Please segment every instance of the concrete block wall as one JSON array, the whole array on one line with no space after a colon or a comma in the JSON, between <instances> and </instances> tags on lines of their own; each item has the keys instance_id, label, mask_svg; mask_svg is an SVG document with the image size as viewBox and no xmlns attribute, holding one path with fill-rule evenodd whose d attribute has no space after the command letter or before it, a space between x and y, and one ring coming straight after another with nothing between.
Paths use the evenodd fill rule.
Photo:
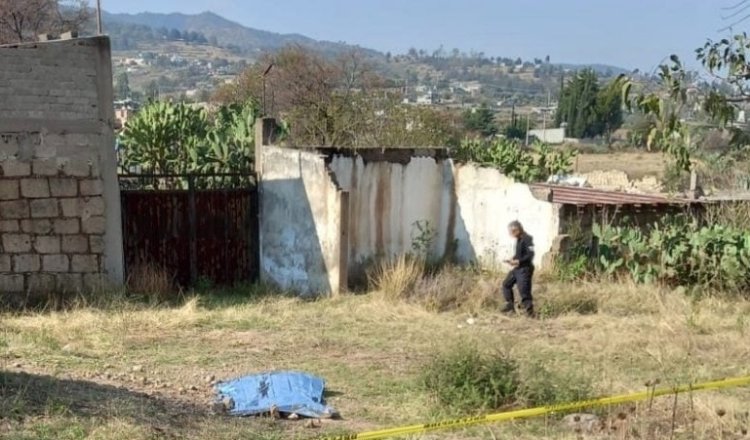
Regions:
<instances>
[{"instance_id":1,"label":"concrete block wall","mask_svg":"<svg viewBox=\"0 0 750 440\"><path fill-rule=\"evenodd\" d=\"M103 282L121 284L123 275L119 191L117 183L114 144L110 47L106 37L6 46L0 46L0 302L7 302L14 296L30 297L61 293L73 293L100 287Z\"/></svg>"}]
</instances>

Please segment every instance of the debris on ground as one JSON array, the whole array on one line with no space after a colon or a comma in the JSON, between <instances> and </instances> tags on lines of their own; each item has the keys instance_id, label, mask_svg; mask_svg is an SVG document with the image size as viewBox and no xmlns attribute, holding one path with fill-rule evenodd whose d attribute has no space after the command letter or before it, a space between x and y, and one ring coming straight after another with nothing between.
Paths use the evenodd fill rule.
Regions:
<instances>
[{"instance_id":1,"label":"debris on ground","mask_svg":"<svg viewBox=\"0 0 750 440\"><path fill-rule=\"evenodd\" d=\"M245 376L233 380L216 382L214 388L218 394L213 406L214 410L237 416L248 416L266 414L270 414L275 417L285 417L291 419L302 417L317 419L334 417L338 414L334 409L325 405L323 398L325 383L323 379L309 374L297 372L269 372Z\"/></svg>"}]
</instances>

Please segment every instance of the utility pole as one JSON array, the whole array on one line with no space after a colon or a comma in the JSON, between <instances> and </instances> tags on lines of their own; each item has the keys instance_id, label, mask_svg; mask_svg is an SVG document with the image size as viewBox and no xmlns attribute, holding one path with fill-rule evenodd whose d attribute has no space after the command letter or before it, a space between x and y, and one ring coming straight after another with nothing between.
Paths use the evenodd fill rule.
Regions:
<instances>
[{"instance_id":1,"label":"utility pole","mask_svg":"<svg viewBox=\"0 0 750 440\"><path fill-rule=\"evenodd\" d=\"M102 36L103 32L102 20L101 7L101 0L97 0L96 4L97 24L97 34Z\"/></svg>"},{"instance_id":2,"label":"utility pole","mask_svg":"<svg viewBox=\"0 0 750 440\"><path fill-rule=\"evenodd\" d=\"M530 111L527 115L526 133L525 144L527 146L529 145L530 129Z\"/></svg>"}]
</instances>

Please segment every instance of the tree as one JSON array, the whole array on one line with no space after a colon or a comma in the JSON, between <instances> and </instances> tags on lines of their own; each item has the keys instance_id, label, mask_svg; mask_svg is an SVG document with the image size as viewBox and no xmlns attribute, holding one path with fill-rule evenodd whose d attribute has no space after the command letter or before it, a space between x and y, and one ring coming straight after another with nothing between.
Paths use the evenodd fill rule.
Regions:
<instances>
[{"instance_id":1,"label":"tree","mask_svg":"<svg viewBox=\"0 0 750 440\"><path fill-rule=\"evenodd\" d=\"M86 0L0 0L0 44L13 43L36 40L37 36L44 33L60 33L68 31L77 31L89 20L89 12Z\"/></svg>"},{"instance_id":2,"label":"tree","mask_svg":"<svg viewBox=\"0 0 750 440\"><path fill-rule=\"evenodd\" d=\"M131 90L129 84L129 80L128 76L126 72L121 72L117 77L115 83L115 95L117 99L126 99L131 97Z\"/></svg>"},{"instance_id":3,"label":"tree","mask_svg":"<svg viewBox=\"0 0 750 440\"><path fill-rule=\"evenodd\" d=\"M494 113L486 104L482 104L480 107L468 110L464 113L464 123L466 128L471 131L478 133L482 136L489 137L497 134L498 130L494 120Z\"/></svg>"},{"instance_id":4,"label":"tree","mask_svg":"<svg viewBox=\"0 0 750 440\"><path fill-rule=\"evenodd\" d=\"M593 70L588 69L578 73L568 84L563 87L555 120L558 125L565 123L567 128L567 132L571 137L582 138L609 135L622 125L622 84L619 78L600 90L597 74Z\"/></svg>"},{"instance_id":5,"label":"tree","mask_svg":"<svg viewBox=\"0 0 750 440\"><path fill-rule=\"evenodd\" d=\"M597 117L599 124L597 130L609 141L613 132L622 126L623 122L622 79L619 78L614 80L604 88L600 90L597 100Z\"/></svg>"},{"instance_id":6,"label":"tree","mask_svg":"<svg viewBox=\"0 0 750 440\"><path fill-rule=\"evenodd\" d=\"M173 40L179 40L183 38L183 36L179 30L174 28L170 30L168 35L168 39Z\"/></svg>"}]
</instances>

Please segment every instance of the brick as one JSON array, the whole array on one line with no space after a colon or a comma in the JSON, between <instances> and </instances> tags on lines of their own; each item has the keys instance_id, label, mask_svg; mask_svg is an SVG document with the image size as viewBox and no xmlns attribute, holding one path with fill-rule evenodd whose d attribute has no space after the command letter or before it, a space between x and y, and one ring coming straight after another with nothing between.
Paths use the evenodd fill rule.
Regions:
<instances>
[{"instance_id":1,"label":"brick","mask_svg":"<svg viewBox=\"0 0 750 440\"><path fill-rule=\"evenodd\" d=\"M35 219L33 220L25 219L20 221L21 229L24 233L41 234L49 234L52 230L52 222L47 219Z\"/></svg>"},{"instance_id":2,"label":"brick","mask_svg":"<svg viewBox=\"0 0 750 440\"><path fill-rule=\"evenodd\" d=\"M56 160L52 159L47 159L43 160L34 160L32 163L32 174L38 176L56 176L60 171L58 166Z\"/></svg>"},{"instance_id":3,"label":"brick","mask_svg":"<svg viewBox=\"0 0 750 440\"><path fill-rule=\"evenodd\" d=\"M81 225L82 231L87 234L104 234L106 228L105 217L90 217L82 220Z\"/></svg>"},{"instance_id":4,"label":"brick","mask_svg":"<svg viewBox=\"0 0 750 440\"><path fill-rule=\"evenodd\" d=\"M41 266L40 263L40 259L39 255L33 254L22 254L18 255L13 255L13 271L16 273L21 273L38 272Z\"/></svg>"},{"instance_id":5,"label":"brick","mask_svg":"<svg viewBox=\"0 0 750 440\"><path fill-rule=\"evenodd\" d=\"M32 218L48 218L55 217L59 216L58 199L54 198L49 198L45 199L39 199L30 201L30 210Z\"/></svg>"},{"instance_id":6,"label":"brick","mask_svg":"<svg viewBox=\"0 0 750 440\"><path fill-rule=\"evenodd\" d=\"M69 260L68 256L64 255L43 255L42 258L42 271L47 272L60 273L69 272L70 267Z\"/></svg>"},{"instance_id":7,"label":"brick","mask_svg":"<svg viewBox=\"0 0 750 440\"><path fill-rule=\"evenodd\" d=\"M14 201L0 202L0 219L20 219L29 217L29 201L25 200L16 200Z\"/></svg>"},{"instance_id":8,"label":"brick","mask_svg":"<svg viewBox=\"0 0 750 440\"><path fill-rule=\"evenodd\" d=\"M31 239L30 235L26 234L13 234L7 233L2 235L2 239L3 249L5 253L23 253L30 252L32 248L31 243Z\"/></svg>"},{"instance_id":9,"label":"brick","mask_svg":"<svg viewBox=\"0 0 750 440\"><path fill-rule=\"evenodd\" d=\"M79 199L79 208L80 216L84 219L91 217L102 216L105 214L105 208L104 199L101 197L90 197L92 198Z\"/></svg>"},{"instance_id":10,"label":"brick","mask_svg":"<svg viewBox=\"0 0 750 440\"><path fill-rule=\"evenodd\" d=\"M71 271L78 273L94 273L99 272L99 266L98 257L95 255L73 255L71 259Z\"/></svg>"},{"instance_id":11,"label":"brick","mask_svg":"<svg viewBox=\"0 0 750 440\"><path fill-rule=\"evenodd\" d=\"M16 220L0 220L0 233L5 232L19 232L20 230L20 226L18 221Z\"/></svg>"},{"instance_id":12,"label":"brick","mask_svg":"<svg viewBox=\"0 0 750 440\"><path fill-rule=\"evenodd\" d=\"M6 272L5 273L11 272L11 256L7 254L0 254L0 273Z\"/></svg>"},{"instance_id":13,"label":"brick","mask_svg":"<svg viewBox=\"0 0 750 440\"><path fill-rule=\"evenodd\" d=\"M65 176L76 177L89 177L91 173L91 168L90 163L79 160L70 160L62 164L62 171Z\"/></svg>"},{"instance_id":14,"label":"brick","mask_svg":"<svg viewBox=\"0 0 750 440\"><path fill-rule=\"evenodd\" d=\"M105 245L103 236L97 235L89 235L90 248L91 252L97 254L103 254L105 250Z\"/></svg>"},{"instance_id":15,"label":"brick","mask_svg":"<svg viewBox=\"0 0 750 440\"><path fill-rule=\"evenodd\" d=\"M80 217L80 204L78 198L73 198L69 199L60 199L60 204L62 211L63 217Z\"/></svg>"},{"instance_id":16,"label":"brick","mask_svg":"<svg viewBox=\"0 0 750 440\"><path fill-rule=\"evenodd\" d=\"M59 234L76 234L80 232L80 222L76 217L71 219L56 219L52 220L52 224L54 233Z\"/></svg>"},{"instance_id":17,"label":"brick","mask_svg":"<svg viewBox=\"0 0 750 440\"><path fill-rule=\"evenodd\" d=\"M25 198L46 198L50 197L50 190L49 185L47 179L22 179L20 183L21 195Z\"/></svg>"},{"instance_id":18,"label":"brick","mask_svg":"<svg viewBox=\"0 0 750 440\"><path fill-rule=\"evenodd\" d=\"M24 290L24 276L15 274L0 274L0 292L5 293L22 293Z\"/></svg>"},{"instance_id":19,"label":"brick","mask_svg":"<svg viewBox=\"0 0 750 440\"><path fill-rule=\"evenodd\" d=\"M56 254L60 253L61 245L61 241L59 236L36 236L34 239L34 250L40 254Z\"/></svg>"},{"instance_id":20,"label":"brick","mask_svg":"<svg viewBox=\"0 0 750 440\"><path fill-rule=\"evenodd\" d=\"M83 196L97 196L102 195L103 191L103 182L99 179L88 179L86 180L82 180L79 182L80 186L80 194Z\"/></svg>"},{"instance_id":21,"label":"brick","mask_svg":"<svg viewBox=\"0 0 750 440\"><path fill-rule=\"evenodd\" d=\"M2 179L0 182L0 200L11 200L18 199L20 194L19 189L19 183L17 180L9 179Z\"/></svg>"},{"instance_id":22,"label":"brick","mask_svg":"<svg viewBox=\"0 0 750 440\"><path fill-rule=\"evenodd\" d=\"M31 175L31 164L27 162L20 161L13 159L0 162L0 176L11 177L25 177Z\"/></svg>"},{"instance_id":23,"label":"brick","mask_svg":"<svg viewBox=\"0 0 750 440\"><path fill-rule=\"evenodd\" d=\"M62 252L68 254L80 254L87 253L89 249L89 240L88 236L82 235L68 235L62 237Z\"/></svg>"},{"instance_id":24,"label":"brick","mask_svg":"<svg viewBox=\"0 0 750 440\"><path fill-rule=\"evenodd\" d=\"M98 274L83 274L83 287L86 291L91 292L102 292L106 290L108 284L105 276L97 273Z\"/></svg>"},{"instance_id":25,"label":"brick","mask_svg":"<svg viewBox=\"0 0 750 440\"><path fill-rule=\"evenodd\" d=\"M50 274L38 273L28 275L28 291L36 293L51 293L55 291L56 284L56 280L54 276Z\"/></svg>"},{"instance_id":26,"label":"brick","mask_svg":"<svg viewBox=\"0 0 750 440\"><path fill-rule=\"evenodd\" d=\"M56 290L61 293L79 293L83 291L83 276L80 274L56 274Z\"/></svg>"},{"instance_id":27,"label":"brick","mask_svg":"<svg viewBox=\"0 0 750 440\"><path fill-rule=\"evenodd\" d=\"M74 197L78 195L78 180L71 178L51 178L49 181L50 190L52 197Z\"/></svg>"}]
</instances>

